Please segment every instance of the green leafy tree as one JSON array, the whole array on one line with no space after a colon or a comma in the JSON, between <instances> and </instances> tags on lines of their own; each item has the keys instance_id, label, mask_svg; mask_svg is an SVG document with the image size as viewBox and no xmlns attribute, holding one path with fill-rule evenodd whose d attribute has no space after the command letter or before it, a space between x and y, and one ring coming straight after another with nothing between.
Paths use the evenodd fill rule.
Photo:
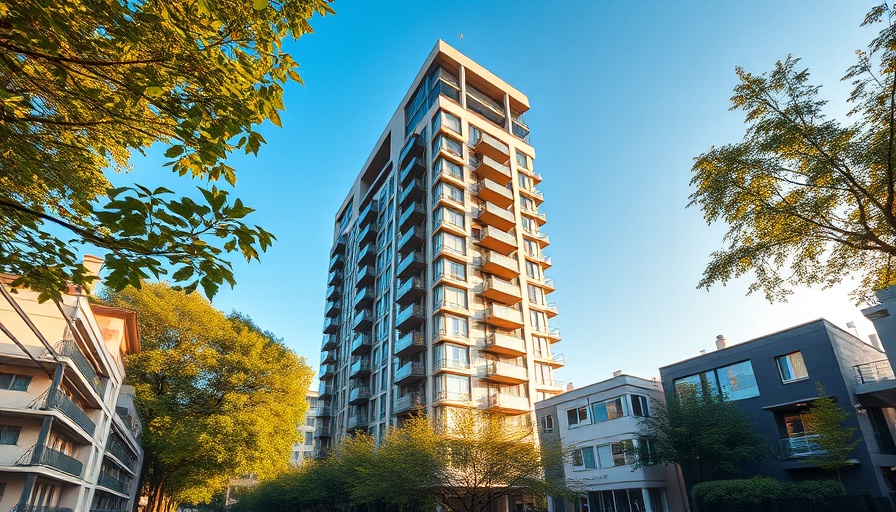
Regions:
<instances>
[{"instance_id":1,"label":"green leafy tree","mask_svg":"<svg viewBox=\"0 0 896 512\"><path fill-rule=\"evenodd\" d=\"M815 382L819 397L812 404L806 418L810 433L817 436L812 442L822 449L808 458L808 462L817 464L826 470L836 472L838 480L842 486L841 470L853 464L850 458L853 452L860 442L855 436L856 428L843 426L843 422L849 418L850 414L841 407L830 397L826 395L824 387L820 382Z\"/></svg>"},{"instance_id":2,"label":"green leafy tree","mask_svg":"<svg viewBox=\"0 0 896 512\"><path fill-rule=\"evenodd\" d=\"M159 283L144 283L141 289L131 288L105 294L107 304L137 310L141 333L142 351L126 359L127 381L136 387L136 407L145 426L141 441L145 451L143 488L149 499L147 512L169 512L179 504L208 502L215 492L223 490L229 478L250 472L266 479L286 470L293 443L298 440L297 424L304 418L308 405L303 399L314 375L309 366L277 340L259 330L247 317L239 315L225 316L199 294L186 294Z\"/></svg>"},{"instance_id":3,"label":"green leafy tree","mask_svg":"<svg viewBox=\"0 0 896 512\"><path fill-rule=\"evenodd\" d=\"M676 391L667 393L665 404L655 399L652 404L651 416L642 420L640 424L643 436L654 441L655 453L647 454L635 449L632 453L637 467L655 463L679 465L686 476L699 483L739 473L745 463L761 460L769 455L770 448L765 437L756 431L748 416L733 402L705 386L699 387L687 384L679 384Z\"/></svg>"},{"instance_id":4,"label":"green leafy tree","mask_svg":"<svg viewBox=\"0 0 896 512\"><path fill-rule=\"evenodd\" d=\"M883 26L865 52L858 52L858 62L847 70L844 79L853 83L849 116L845 123L826 116L826 100L819 96L819 87L810 83L808 70L799 68L799 59L789 56L767 73L755 75L737 67L738 82L732 97L732 110L744 111L748 127L742 142L712 148L695 159L691 183L695 188L688 205L700 207L708 223L723 222L729 226L725 248L713 253L698 286L706 288L752 272L755 278L748 292L763 291L768 301L784 300L794 284L830 286L853 274L860 280L855 297L896 284L896 132L896 26L893 22L894 11L884 3L870 11L862 26Z\"/></svg>"},{"instance_id":5,"label":"green leafy tree","mask_svg":"<svg viewBox=\"0 0 896 512\"><path fill-rule=\"evenodd\" d=\"M235 284L227 253L237 252L251 262L272 243L273 235L244 221L252 210L213 183L221 179L235 185L237 172L225 160L234 151L256 154L264 140L256 128L267 120L279 126L284 83L300 80L295 60L281 48L282 40L312 31L308 21L315 13L331 13L326 0L163 0L159 1L79 0L52 2L24 0L0 3L0 193L0 270L20 277L13 284L41 291L41 299L57 298L68 282L88 287L92 280L72 248L86 243L105 251L106 285L118 291L128 285L139 287L142 278L163 276L173 269L172 279L190 291L200 285L211 297L222 283ZM167 189L138 186L112 189L105 173L128 171L131 153L142 152L157 142L165 147L166 165L175 173L202 181L197 197L179 197Z\"/></svg>"}]
</instances>

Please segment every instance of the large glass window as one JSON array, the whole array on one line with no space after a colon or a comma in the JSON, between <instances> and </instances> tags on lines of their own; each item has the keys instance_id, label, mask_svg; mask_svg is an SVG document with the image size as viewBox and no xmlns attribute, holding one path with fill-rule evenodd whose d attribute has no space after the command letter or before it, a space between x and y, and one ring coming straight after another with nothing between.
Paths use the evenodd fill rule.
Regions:
<instances>
[{"instance_id":1,"label":"large glass window","mask_svg":"<svg viewBox=\"0 0 896 512\"><path fill-rule=\"evenodd\" d=\"M627 457L627 453L630 453L631 441L620 442L597 446L600 466L604 468L624 465L628 463Z\"/></svg>"},{"instance_id":2,"label":"large glass window","mask_svg":"<svg viewBox=\"0 0 896 512\"><path fill-rule=\"evenodd\" d=\"M678 393L696 393L700 395L706 392L715 394L722 393L727 400L739 400L754 397L760 394L751 363L748 360L724 367L718 368L675 380L674 385Z\"/></svg>"},{"instance_id":3,"label":"large glass window","mask_svg":"<svg viewBox=\"0 0 896 512\"><path fill-rule=\"evenodd\" d=\"M615 419L620 418L626 415L625 404L623 397L618 397L613 399L593 404L592 407L594 422L599 423Z\"/></svg>"},{"instance_id":4,"label":"large glass window","mask_svg":"<svg viewBox=\"0 0 896 512\"><path fill-rule=\"evenodd\" d=\"M464 179L463 167L460 165L443 158L438 158L433 166L434 172L433 171L434 180L437 180L440 174L444 174L449 175L457 179L462 180Z\"/></svg>"},{"instance_id":5,"label":"large glass window","mask_svg":"<svg viewBox=\"0 0 896 512\"><path fill-rule=\"evenodd\" d=\"M529 169L529 156L524 153L518 150L516 152L516 162L518 167L525 169Z\"/></svg>"},{"instance_id":6,"label":"large glass window","mask_svg":"<svg viewBox=\"0 0 896 512\"><path fill-rule=\"evenodd\" d=\"M457 368L469 368L470 364L469 351L467 347L448 343L437 344L435 348L436 359L439 367L446 366Z\"/></svg>"},{"instance_id":7,"label":"large glass window","mask_svg":"<svg viewBox=\"0 0 896 512\"><path fill-rule=\"evenodd\" d=\"M443 198L447 198L460 204L464 204L464 191L458 187L441 181L436 187L435 194L436 199Z\"/></svg>"},{"instance_id":8,"label":"large glass window","mask_svg":"<svg viewBox=\"0 0 896 512\"><path fill-rule=\"evenodd\" d=\"M632 411L632 415L638 417L649 417L648 399L646 396L636 395L630 395L631 401Z\"/></svg>"},{"instance_id":9,"label":"large glass window","mask_svg":"<svg viewBox=\"0 0 896 512\"><path fill-rule=\"evenodd\" d=\"M573 454L573 466L582 467L586 469L593 469L597 467L594 451L594 447L589 446L581 448L575 450Z\"/></svg>"},{"instance_id":10,"label":"large glass window","mask_svg":"<svg viewBox=\"0 0 896 512\"><path fill-rule=\"evenodd\" d=\"M441 315L437 317L436 326L437 330L436 335L442 334L457 337L468 337L468 321L466 318L458 317L451 315Z\"/></svg>"},{"instance_id":11,"label":"large glass window","mask_svg":"<svg viewBox=\"0 0 896 512\"><path fill-rule=\"evenodd\" d=\"M534 279L542 279L542 268L539 263L526 260L525 264L527 277Z\"/></svg>"},{"instance_id":12,"label":"large glass window","mask_svg":"<svg viewBox=\"0 0 896 512\"><path fill-rule=\"evenodd\" d=\"M433 141L432 150L433 154L437 154L441 149L448 153L456 156L462 159L463 153L462 144L455 140L440 133Z\"/></svg>"},{"instance_id":13,"label":"large glass window","mask_svg":"<svg viewBox=\"0 0 896 512\"><path fill-rule=\"evenodd\" d=\"M469 377L456 375L444 375L440 378L436 378L435 381L437 397L440 399L444 399L462 401L467 401L471 400L471 390Z\"/></svg>"},{"instance_id":14,"label":"large glass window","mask_svg":"<svg viewBox=\"0 0 896 512\"><path fill-rule=\"evenodd\" d=\"M432 128L433 133L436 133L443 126L458 134L461 134L461 122L459 118L448 112L444 111L439 111L433 119Z\"/></svg>"},{"instance_id":15,"label":"large glass window","mask_svg":"<svg viewBox=\"0 0 896 512\"><path fill-rule=\"evenodd\" d=\"M443 222L456 226L460 228L465 228L465 217L463 212L452 208L444 207L440 207L435 212L433 218L434 228Z\"/></svg>"},{"instance_id":16,"label":"large glass window","mask_svg":"<svg viewBox=\"0 0 896 512\"><path fill-rule=\"evenodd\" d=\"M465 239L466 238L449 233L441 232L434 237L434 244L435 252L438 253L444 250L462 255L466 255L466 244Z\"/></svg>"},{"instance_id":17,"label":"large glass window","mask_svg":"<svg viewBox=\"0 0 896 512\"><path fill-rule=\"evenodd\" d=\"M776 358L782 380L784 383L791 382L808 378L808 372L803 359L801 352L798 351Z\"/></svg>"},{"instance_id":18,"label":"large glass window","mask_svg":"<svg viewBox=\"0 0 896 512\"><path fill-rule=\"evenodd\" d=\"M438 308L444 306L467 309L467 290L447 285L439 285L434 290L434 308Z\"/></svg>"},{"instance_id":19,"label":"large glass window","mask_svg":"<svg viewBox=\"0 0 896 512\"><path fill-rule=\"evenodd\" d=\"M456 280L466 281L466 265L449 259L441 258L434 262L434 278L438 279L442 277L449 277Z\"/></svg>"}]
</instances>

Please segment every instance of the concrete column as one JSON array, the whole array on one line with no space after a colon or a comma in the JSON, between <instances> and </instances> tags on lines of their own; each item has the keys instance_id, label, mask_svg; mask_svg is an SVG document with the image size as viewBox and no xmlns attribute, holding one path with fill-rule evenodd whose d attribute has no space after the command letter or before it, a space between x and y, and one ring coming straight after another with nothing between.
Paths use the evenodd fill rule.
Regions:
<instances>
[{"instance_id":1,"label":"concrete column","mask_svg":"<svg viewBox=\"0 0 896 512\"><path fill-rule=\"evenodd\" d=\"M505 116L505 129L508 133L512 133L512 123L511 116L510 99L508 94L504 93L503 101Z\"/></svg>"},{"instance_id":2,"label":"concrete column","mask_svg":"<svg viewBox=\"0 0 896 512\"><path fill-rule=\"evenodd\" d=\"M460 103L463 109L467 109L466 94L465 66L460 66L458 77L458 80L460 88Z\"/></svg>"},{"instance_id":3,"label":"concrete column","mask_svg":"<svg viewBox=\"0 0 896 512\"><path fill-rule=\"evenodd\" d=\"M29 473L26 477L22 492L17 506L17 510L25 510L28 505L28 502L33 491L36 475L33 473Z\"/></svg>"}]
</instances>

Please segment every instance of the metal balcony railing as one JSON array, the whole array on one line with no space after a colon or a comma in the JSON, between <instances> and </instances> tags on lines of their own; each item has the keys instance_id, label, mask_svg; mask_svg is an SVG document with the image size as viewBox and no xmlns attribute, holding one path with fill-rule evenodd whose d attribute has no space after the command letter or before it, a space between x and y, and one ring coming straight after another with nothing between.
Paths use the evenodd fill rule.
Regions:
<instances>
[{"instance_id":1,"label":"metal balcony railing","mask_svg":"<svg viewBox=\"0 0 896 512\"><path fill-rule=\"evenodd\" d=\"M64 453L45 446L38 446L34 445L16 462L16 465L23 466L32 466L37 465L50 467L79 478L83 469L83 465L79 460Z\"/></svg>"},{"instance_id":2,"label":"metal balcony railing","mask_svg":"<svg viewBox=\"0 0 896 512\"><path fill-rule=\"evenodd\" d=\"M78 425L92 437L95 431L96 425L73 400L58 390L48 402L49 407L60 411Z\"/></svg>"},{"instance_id":3,"label":"metal balcony railing","mask_svg":"<svg viewBox=\"0 0 896 512\"><path fill-rule=\"evenodd\" d=\"M105 472L101 472L97 484L115 491L125 494L129 494L130 483L122 481Z\"/></svg>"},{"instance_id":4,"label":"metal balcony railing","mask_svg":"<svg viewBox=\"0 0 896 512\"><path fill-rule=\"evenodd\" d=\"M54 348L59 355L67 357L72 360L74 364L89 383L97 394L102 398L105 387L105 382L98 375L91 363L86 359L77 346L74 341L64 340L58 343Z\"/></svg>"},{"instance_id":5,"label":"metal balcony railing","mask_svg":"<svg viewBox=\"0 0 896 512\"><path fill-rule=\"evenodd\" d=\"M127 448L123 442L115 437L110 436L107 442L106 449L107 453L112 455L129 469L135 471L136 469L137 457Z\"/></svg>"},{"instance_id":6,"label":"metal balcony railing","mask_svg":"<svg viewBox=\"0 0 896 512\"><path fill-rule=\"evenodd\" d=\"M856 381L861 384L873 382L896 380L896 377L887 359L883 359L853 366Z\"/></svg>"},{"instance_id":7,"label":"metal balcony railing","mask_svg":"<svg viewBox=\"0 0 896 512\"><path fill-rule=\"evenodd\" d=\"M804 457L827 453L817 442L818 434L805 434L805 435L780 439L779 443L780 457L784 459Z\"/></svg>"}]
</instances>

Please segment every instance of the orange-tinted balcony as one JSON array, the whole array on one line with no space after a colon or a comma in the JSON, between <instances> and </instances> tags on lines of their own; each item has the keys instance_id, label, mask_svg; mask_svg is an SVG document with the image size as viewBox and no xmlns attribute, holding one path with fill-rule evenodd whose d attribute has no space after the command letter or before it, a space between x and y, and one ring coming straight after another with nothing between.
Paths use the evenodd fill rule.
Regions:
<instances>
[{"instance_id":1,"label":"orange-tinted balcony","mask_svg":"<svg viewBox=\"0 0 896 512\"><path fill-rule=\"evenodd\" d=\"M508 307L495 304L492 304L485 310L477 312L477 320L482 321L497 328L511 330L521 328L524 324L521 312Z\"/></svg>"},{"instance_id":2,"label":"orange-tinted balcony","mask_svg":"<svg viewBox=\"0 0 896 512\"><path fill-rule=\"evenodd\" d=\"M487 156L483 156L480 160L474 162L474 172L482 178L489 179L500 185L506 184L510 182L512 178L510 168L496 160Z\"/></svg>"},{"instance_id":3,"label":"orange-tinted balcony","mask_svg":"<svg viewBox=\"0 0 896 512\"><path fill-rule=\"evenodd\" d=\"M480 269L484 272L506 279L511 279L517 277L520 273L518 261L514 258L508 257L496 252L488 251L483 251L480 262Z\"/></svg>"},{"instance_id":4,"label":"orange-tinted balcony","mask_svg":"<svg viewBox=\"0 0 896 512\"><path fill-rule=\"evenodd\" d=\"M478 291L479 295L485 298L508 305L512 305L520 302L522 298L520 288L517 284L495 277L489 277L483 281Z\"/></svg>"},{"instance_id":5,"label":"orange-tinted balcony","mask_svg":"<svg viewBox=\"0 0 896 512\"><path fill-rule=\"evenodd\" d=\"M490 381L506 384L519 384L528 382L528 371L525 367L503 362L492 361L487 363L485 367L485 374L483 378Z\"/></svg>"},{"instance_id":6,"label":"orange-tinted balcony","mask_svg":"<svg viewBox=\"0 0 896 512\"><path fill-rule=\"evenodd\" d=\"M541 205L544 201L544 196L542 192L538 190L533 187L528 188L524 187L520 187L520 192L524 195L531 198L535 202L536 206Z\"/></svg>"},{"instance_id":7,"label":"orange-tinted balcony","mask_svg":"<svg viewBox=\"0 0 896 512\"><path fill-rule=\"evenodd\" d=\"M480 138L476 143L474 147L474 151L482 155L496 160L499 162L506 162L509 158L509 150L508 146L494 137L488 134L483 132Z\"/></svg>"},{"instance_id":8,"label":"orange-tinted balcony","mask_svg":"<svg viewBox=\"0 0 896 512\"><path fill-rule=\"evenodd\" d=\"M524 397L502 393L497 393L489 396L488 401L489 408L500 412L513 413L525 413L530 411L531 409L528 397Z\"/></svg>"},{"instance_id":9,"label":"orange-tinted balcony","mask_svg":"<svg viewBox=\"0 0 896 512\"><path fill-rule=\"evenodd\" d=\"M443 372L469 375L472 369L469 360L449 358L441 358L434 361L433 372Z\"/></svg>"},{"instance_id":10,"label":"orange-tinted balcony","mask_svg":"<svg viewBox=\"0 0 896 512\"><path fill-rule=\"evenodd\" d=\"M484 179L477 183L473 184L471 188L473 192L480 200L487 201L496 205L501 208L507 208L512 205L514 201L513 192L509 188L500 185L488 179Z\"/></svg>"},{"instance_id":11,"label":"orange-tinted balcony","mask_svg":"<svg viewBox=\"0 0 896 512\"><path fill-rule=\"evenodd\" d=\"M531 217L541 226L547 222L547 217L545 213L539 213L536 209L523 206L522 205L521 210L522 213Z\"/></svg>"},{"instance_id":12,"label":"orange-tinted balcony","mask_svg":"<svg viewBox=\"0 0 896 512\"><path fill-rule=\"evenodd\" d=\"M489 226L493 226L504 231L508 231L514 227L516 222L513 212L505 209L500 208L491 203L485 202L478 210L476 217L478 221Z\"/></svg>"},{"instance_id":13,"label":"orange-tinted balcony","mask_svg":"<svg viewBox=\"0 0 896 512\"><path fill-rule=\"evenodd\" d=\"M526 347L525 340L514 334L516 333L496 331L487 334L484 347L481 349L487 352L509 356L520 356L526 354Z\"/></svg>"},{"instance_id":14,"label":"orange-tinted balcony","mask_svg":"<svg viewBox=\"0 0 896 512\"><path fill-rule=\"evenodd\" d=\"M542 311L550 318L558 315L558 308L556 303L544 303L530 302L529 305L530 309Z\"/></svg>"},{"instance_id":15,"label":"orange-tinted balcony","mask_svg":"<svg viewBox=\"0 0 896 512\"><path fill-rule=\"evenodd\" d=\"M517 242L515 236L490 226L482 226L477 242L481 246L492 250L504 255L509 255L517 249Z\"/></svg>"}]
</instances>

